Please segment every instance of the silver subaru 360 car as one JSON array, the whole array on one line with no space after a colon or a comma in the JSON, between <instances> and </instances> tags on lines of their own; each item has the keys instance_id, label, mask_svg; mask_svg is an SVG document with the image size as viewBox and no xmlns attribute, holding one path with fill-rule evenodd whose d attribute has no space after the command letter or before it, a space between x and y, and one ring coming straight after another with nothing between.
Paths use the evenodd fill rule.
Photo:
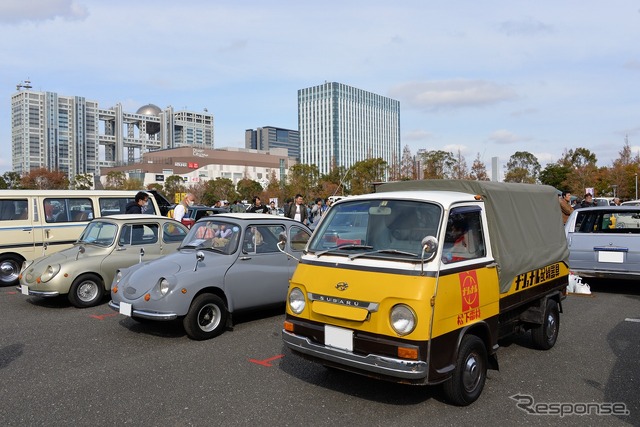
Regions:
<instances>
[{"instance_id":1,"label":"silver subaru 360 car","mask_svg":"<svg viewBox=\"0 0 640 427\"><path fill-rule=\"evenodd\" d=\"M223 332L232 314L240 311L281 304L285 302L289 282L311 233L308 227L294 220L276 215L245 213L232 214L221 214L200 219L192 228L177 252L161 259L142 263L119 271L113 281L109 306L123 315L138 319L166 321L181 318L185 331L190 338L200 340L215 337Z\"/></svg>"},{"instance_id":2,"label":"silver subaru 360 car","mask_svg":"<svg viewBox=\"0 0 640 427\"><path fill-rule=\"evenodd\" d=\"M67 294L70 302L77 307L90 307L98 304L109 289L118 268L127 267L144 260L157 258L175 251L189 231L184 225L172 219L153 215L130 215L114 215L95 219L89 223L73 247L37 259L30 263L26 263L21 272L19 290L25 295L44 297L52 297Z\"/></svg>"}]
</instances>

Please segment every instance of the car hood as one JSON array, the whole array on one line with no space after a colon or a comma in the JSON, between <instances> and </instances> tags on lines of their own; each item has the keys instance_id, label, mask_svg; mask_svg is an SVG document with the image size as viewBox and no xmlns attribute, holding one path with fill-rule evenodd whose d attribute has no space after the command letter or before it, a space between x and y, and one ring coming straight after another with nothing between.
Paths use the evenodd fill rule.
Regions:
<instances>
[{"instance_id":1,"label":"car hood","mask_svg":"<svg viewBox=\"0 0 640 427\"><path fill-rule=\"evenodd\" d=\"M58 264L62 264L68 262L72 262L76 261L76 256L79 261L80 260L93 256L104 255L110 252L111 248L100 247L93 245L84 245L85 249L85 253L79 254L79 245L74 245L74 246L52 254L37 258L31 266L37 268L46 268L47 265Z\"/></svg>"},{"instance_id":2,"label":"car hood","mask_svg":"<svg viewBox=\"0 0 640 427\"><path fill-rule=\"evenodd\" d=\"M125 276L120 283L124 297L128 299L137 299L154 288L161 278L166 278L171 281L175 280L175 276L182 271L193 271L196 264L196 252L190 250L173 253L157 259L133 266L127 271ZM205 253L205 257L211 256L211 253Z\"/></svg>"}]
</instances>

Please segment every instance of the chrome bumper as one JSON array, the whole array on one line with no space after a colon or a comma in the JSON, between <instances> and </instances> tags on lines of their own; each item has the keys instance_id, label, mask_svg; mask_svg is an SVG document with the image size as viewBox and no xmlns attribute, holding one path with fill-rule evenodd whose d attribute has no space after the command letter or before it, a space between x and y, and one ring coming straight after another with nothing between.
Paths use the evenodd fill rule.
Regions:
<instances>
[{"instance_id":1,"label":"chrome bumper","mask_svg":"<svg viewBox=\"0 0 640 427\"><path fill-rule=\"evenodd\" d=\"M175 313L166 313L149 311L132 308L132 317L136 317L141 318L153 320L166 321L177 319L178 315ZM115 302L112 299L108 304L109 307L115 311L120 312L120 304Z\"/></svg>"},{"instance_id":2,"label":"chrome bumper","mask_svg":"<svg viewBox=\"0 0 640 427\"><path fill-rule=\"evenodd\" d=\"M382 376L408 380L419 380L426 379L428 367L426 362L422 361L413 361L370 354L368 355L358 355L351 352L314 343L307 338L293 334L283 329L282 334L284 343L292 350L312 357L355 369L374 373Z\"/></svg>"},{"instance_id":3,"label":"chrome bumper","mask_svg":"<svg viewBox=\"0 0 640 427\"><path fill-rule=\"evenodd\" d=\"M56 291L38 291L30 289L29 288L28 292L30 296L47 297L55 297L60 295L60 293ZM15 287L18 291L22 293L22 287L20 286Z\"/></svg>"}]
</instances>

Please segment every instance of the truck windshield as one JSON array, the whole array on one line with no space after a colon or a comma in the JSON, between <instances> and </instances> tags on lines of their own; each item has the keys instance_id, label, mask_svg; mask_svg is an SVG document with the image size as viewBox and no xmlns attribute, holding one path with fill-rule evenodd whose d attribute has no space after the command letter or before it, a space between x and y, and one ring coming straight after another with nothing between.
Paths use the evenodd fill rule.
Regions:
<instances>
[{"instance_id":1,"label":"truck windshield","mask_svg":"<svg viewBox=\"0 0 640 427\"><path fill-rule=\"evenodd\" d=\"M313 235L308 248L309 252L321 256L325 254L349 256L353 259L365 256L391 258L414 259L419 260L422 252L421 242L428 234L437 238L442 215L441 207L433 203L407 200L377 199L373 200L343 202L332 207L327 213Z\"/></svg>"}]
</instances>

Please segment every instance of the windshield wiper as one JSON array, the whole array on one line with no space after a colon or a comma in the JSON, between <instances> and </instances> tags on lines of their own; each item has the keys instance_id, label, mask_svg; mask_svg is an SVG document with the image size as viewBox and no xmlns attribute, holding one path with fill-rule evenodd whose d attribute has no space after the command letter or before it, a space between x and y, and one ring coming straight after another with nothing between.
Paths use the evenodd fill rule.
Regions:
<instances>
[{"instance_id":1,"label":"windshield wiper","mask_svg":"<svg viewBox=\"0 0 640 427\"><path fill-rule=\"evenodd\" d=\"M372 246L356 244L346 244L332 248L316 253L316 257L319 257L329 252L331 252L337 250L341 250L362 249L373 249L373 247Z\"/></svg>"},{"instance_id":2,"label":"windshield wiper","mask_svg":"<svg viewBox=\"0 0 640 427\"><path fill-rule=\"evenodd\" d=\"M381 249L375 251L369 252L365 252L357 254L350 255L348 259L352 260L359 257L369 255L380 253L385 253L401 255L405 255L414 257L418 257L419 255L414 253L393 249Z\"/></svg>"}]
</instances>

